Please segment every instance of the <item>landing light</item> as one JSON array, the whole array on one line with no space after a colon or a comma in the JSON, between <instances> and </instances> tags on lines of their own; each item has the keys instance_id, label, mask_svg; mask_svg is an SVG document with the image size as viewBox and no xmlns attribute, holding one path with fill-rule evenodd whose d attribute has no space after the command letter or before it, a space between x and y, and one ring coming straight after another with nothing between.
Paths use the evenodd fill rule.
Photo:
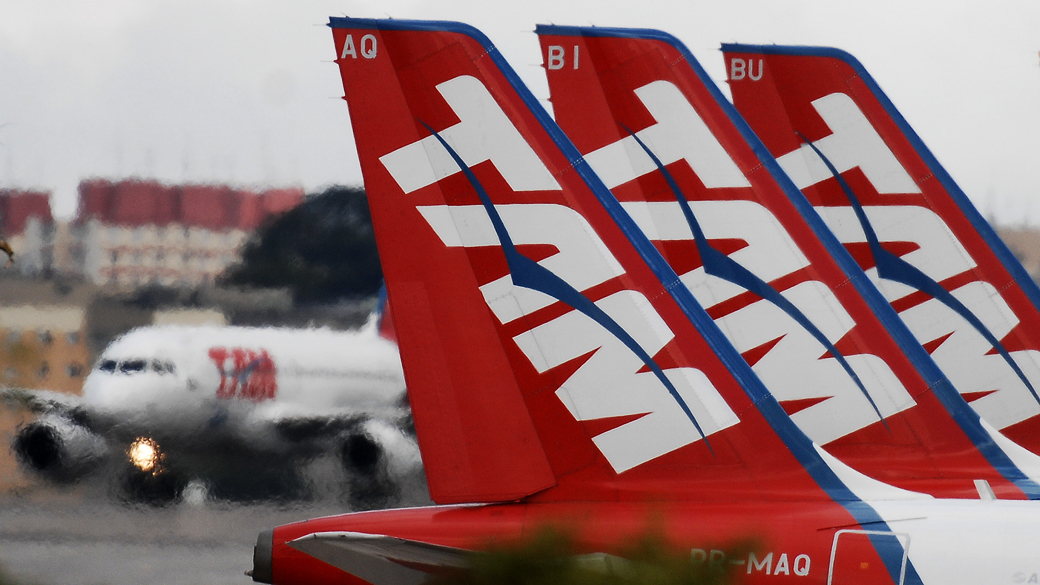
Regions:
<instances>
[{"instance_id":1,"label":"landing light","mask_svg":"<svg viewBox=\"0 0 1040 585\"><path fill-rule=\"evenodd\" d=\"M128 455L131 463L141 471L148 472L155 474L160 471L159 466L161 455L157 442L150 438L144 437L138 437L130 446L128 450Z\"/></svg>"}]
</instances>

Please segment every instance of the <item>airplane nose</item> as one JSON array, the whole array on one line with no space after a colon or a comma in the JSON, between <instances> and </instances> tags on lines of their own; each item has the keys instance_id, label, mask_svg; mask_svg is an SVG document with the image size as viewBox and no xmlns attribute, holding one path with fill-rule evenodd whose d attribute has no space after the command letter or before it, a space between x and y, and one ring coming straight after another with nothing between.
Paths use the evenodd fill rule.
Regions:
<instances>
[{"instance_id":1,"label":"airplane nose","mask_svg":"<svg viewBox=\"0 0 1040 585\"><path fill-rule=\"evenodd\" d=\"M267 530L259 533L256 544L253 551L253 566L252 570L246 573L255 582L270 584L273 582L272 570L273 560L273 530Z\"/></svg>"}]
</instances>

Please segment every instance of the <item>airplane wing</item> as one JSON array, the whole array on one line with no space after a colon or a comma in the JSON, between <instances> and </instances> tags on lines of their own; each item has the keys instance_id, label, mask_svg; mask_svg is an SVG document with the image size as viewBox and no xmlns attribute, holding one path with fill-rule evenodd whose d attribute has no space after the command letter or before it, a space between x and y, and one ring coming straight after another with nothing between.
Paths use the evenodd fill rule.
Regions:
<instances>
[{"instance_id":1,"label":"airplane wing","mask_svg":"<svg viewBox=\"0 0 1040 585\"><path fill-rule=\"evenodd\" d=\"M148 412L111 412L85 403L81 397L42 390L7 388L0 390L0 407L34 414L31 420L17 429L11 446L24 469L44 480L62 482L94 477L116 477L122 497L161 503L177 498L193 478L211 487L214 497L233 499L289 496L302 485L294 474L304 473L308 462L330 455L338 460L357 507L378 504L394 493L397 485L420 474L421 462L407 405L365 406L317 410L252 407L215 401L210 408L182 416L162 410L160 418ZM245 484L235 477L251 477Z\"/></svg>"},{"instance_id":2,"label":"airplane wing","mask_svg":"<svg viewBox=\"0 0 1040 585\"><path fill-rule=\"evenodd\" d=\"M460 568L465 566L475 553L462 549L376 534L340 531L313 533L289 542L289 546L342 570L357 576L374 585L417 585L426 581L431 573L439 570Z\"/></svg>"},{"instance_id":3,"label":"airplane wing","mask_svg":"<svg viewBox=\"0 0 1040 585\"><path fill-rule=\"evenodd\" d=\"M292 541L290 546L335 565L343 560L344 552L382 558L404 566L427 569L446 568L457 568L466 566L474 553L469 550L383 535L354 532L321 532L308 535Z\"/></svg>"},{"instance_id":4,"label":"airplane wing","mask_svg":"<svg viewBox=\"0 0 1040 585\"><path fill-rule=\"evenodd\" d=\"M0 402L9 408L25 410L38 414L51 413L65 413L82 406L82 399L78 396L47 390L43 390L15 387L0 388Z\"/></svg>"}]
</instances>

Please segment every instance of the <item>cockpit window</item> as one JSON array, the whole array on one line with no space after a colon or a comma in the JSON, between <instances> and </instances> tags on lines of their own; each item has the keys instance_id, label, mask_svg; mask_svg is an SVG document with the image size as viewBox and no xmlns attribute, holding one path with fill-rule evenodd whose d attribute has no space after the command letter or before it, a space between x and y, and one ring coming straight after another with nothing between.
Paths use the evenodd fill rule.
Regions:
<instances>
[{"instance_id":1,"label":"cockpit window","mask_svg":"<svg viewBox=\"0 0 1040 585\"><path fill-rule=\"evenodd\" d=\"M130 360L122 362L119 366L119 372L125 374L139 373L146 370L146 364L145 360Z\"/></svg>"},{"instance_id":2,"label":"cockpit window","mask_svg":"<svg viewBox=\"0 0 1040 585\"><path fill-rule=\"evenodd\" d=\"M105 359L100 362L98 366L99 371L107 373L113 373L118 372L124 374L132 374L145 373L150 371L162 375L171 374L175 374L175 367L172 362L161 360L131 359L120 361L109 359Z\"/></svg>"}]
</instances>

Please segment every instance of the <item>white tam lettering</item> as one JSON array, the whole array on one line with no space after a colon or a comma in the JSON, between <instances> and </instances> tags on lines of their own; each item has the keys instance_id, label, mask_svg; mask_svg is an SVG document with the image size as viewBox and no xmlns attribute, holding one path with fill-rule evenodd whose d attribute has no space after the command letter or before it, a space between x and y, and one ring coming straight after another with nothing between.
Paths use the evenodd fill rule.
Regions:
<instances>
[{"instance_id":1,"label":"white tam lettering","mask_svg":"<svg viewBox=\"0 0 1040 585\"><path fill-rule=\"evenodd\" d=\"M701 435L674 397L652 372L639 372L645 365L624 343L590 318L575 310L513 338L540 373L583 355L594 352L557 391L557 395L576 420L590 420L629 415L645 415L592 438L594 442L615 470L620 473L701 439ZM621 291L597 301L597 305L631 335L649 355L654 355L675 336L643 295L632 291ZM740 421L704 374L695 368L672 368L664 372L705 433L711 435Z\"/></svg>"},{"instance_id":2,"label":"white tam lettering","mask_svg":"<svg viewBox=\"0 0 1040 585\"><path fill-rule=\"evenodd\" d=\"M751 186L746 178L700 116L675 85L665 81L656 81L634 91L658 123L635 133L665 166L679 160L685 160L707 188ZM585 155L585 159L608 187L613 188L657 169L655 163L632 136L628 137Z\"/></svg>"},{"instance_id":3,"label":"white tam lettering","mask_svg":"<svg viewBox=\"0 0 1040 585\"><path fill-rule=\"evenodd\" d=\"M833 133L829 136L815 141L815 145L840 173L858 166L879 193L920 193L918 187L853 100L847 94L835 93L815 100L812 104ZM809 145L802 145L799 149L778 158L778 162L800 190L832 177L832 173Z\"/></svg>"},{"instance_id":4,"label":"white tam lettering","mask_svg":"<svg viewBox=\"0 0 1040 585\"><path fill-rule=\"evenodd\" d=\"M763 280L769 282L805 267L809 262L773 214L758 202L740 200L732 201L690 201L691 209L708 239L739 239L748 244L728 256ZM644 234L653 241L693 240L693 235L678 202L627 202L622 204ZM692 271L679 275L701 305L707 308L744 292L744 288L730 282L708 276L701 266Z\"/></svg>"},{"instance_id":5,"label":"white tam lettering","mask_svg":"<svg viewBox=\"0 0 1040 585\"><path fill-rule=\"evenodd\" d=\"M939 300L930 299L901 310L900 316L921 344L939 344L931 350L931 357L959 392L973 398L970 404L981 417L999 430L1040 414L1040 407L1018 375L974 326ZM918 268L934 281L941 282L971 270L977 265L942 219L933 211L923 206L866 206L864 210L881 243L915 243L916 249L902 255L903 259ZM994 286L977 279L950 292L979 320L996 339L1003 339L1020 321ZM816 207L817 211L843 244L865 242L865 237L852 207ZM1033 350L1010 351L1010 356L1029 381L1040 380L1040 352ZM916 291L912 287L890 280L880 279L874 267L865 271L890 303L903 298Z\"/></svg>"},{"instance_id":6,"label":"white tam lettering","mask_svg":"<svg viewBox=\"0 0 1040 585\"><path fill-rule=\"evenodd\" d=\"M469 167L490 160L514 191L560 190L559 185L539 158L480 81L470 76L461 76L437 85L437 89L461 121L457 124L438 133L444 139ZM405 193L409 193L461 171L459 166L434 135L423 139L380 157L381 161Z\"/></svg>"},{"instance_id":7,"label":"white tam lettering","mask_svg":"<svg viewBox=\"0 0 1040 585\"><path fill-rule=\"evenodd\" d=\"M811 400L819 401L792 414L791 419L816 443L824 445L879 421L867 398L841 365L815 337L777 306L765 300L760 300L714 321L741 354L773 342L772 347L752 367L779 402ZM785 290L783 295L803 312L832 343L842 338L855 324L833 293L821 282L807 281ZM873 354L855 354L845 356L883 416L887 417L913 406L915 402L886 363Z\"/></svg>"},{"instance_id":8,"label":"white tam lettering","mask_svg":"<svg viewBox=\"0 0 1040 585\"><path fill-rule=\"evenodd\" d=\"M877 414L867 398L842 366L815 337L791 316L767 300L757 300L715 319L721 330L741 353L773 343L752 368L779 401L819 401L792 414L792 420L816 443L825 444L877 422ZM767 283L806 267L808 260L773 214L756 201L693 201L690 206L709 240L740 240L747 244L728 255ZM804 281L781 292L834 344L856 325L832 291L819 281ZM857 354L844 356L884 417L913 406L914 401L888 365L874 354ZM637 202L622 204L641 230L653 241L692 240L693 236L677 202ZM702 266L678 276L707 310L745 291L742 287L707 274Z\"/></svg>"},{"instance_id":9,"label":"white tam lettering","mask_svg":"<svg viewBox=\"0 0 1040 585\"><path fill-rule=\"evenodd\" d=\"M880 242L899 242L916 244L916 249L901 255L904 260L918 268L934 281L939 282L971 269L977 265L942 219L930 209L914 205L905 206L887 205L864 207L864 211ZM866 242L866 237L852 207L847 206L833 207L814 207L829 228L842 244ZM891 302L915 291L911 287L891 281L879 281L876 269L872 268L866 272Z\"/></svg>"},{"instance_id":10,"label":"white tam lettering","mask_svg":"<svg viewBox=\"0 0 1040 585\"><path fill-rule=\"evenodd\" d=\"M942 339L942 343L932 351L932 357L959 392L967 394L993 392L971 402L971 406L990 424L1001 429L1040 414L1040 407L1024 384L984 337L951 309L934 298L903 311L900 315L921 343ZM1019 321L993 286L988 283L977 281L953 290L952 294L975 314L992 334L999 339L1003 338ZM1030 380L1040 380L1040 352L1033 350L1010 351L1012 358Z\"/></svg>"},{"instance_id":11,"label":"white tam lettering","mask_svg":"<svg viewBox=\"0 0 1040 585\"><path fill-rule=\"evenodd\" d=\"M552 244L559 252L538 261L541 265L562 278L577 290L582 291L624 273L623 269L588 223L586 219L571 208L550 204L514 204L495 206L515 245L536 244ZM468 206L428 206L417 208L447 247L480 247L501 245L488 214L482 205ZM507 275L480 287L487 303L501 323L507 323L551 304L556 300L545 294L528 288L513 286L511 276Z\"/></svg>"},{"instance_id":12,"label":"white tam lettering","mask_svg":"<svg viewBox=\"0 0 1040 585\"><path fill-rule=\"evenodd\" d=\"M679 396L675 396L652 371L641 371L646 365L635 351L603 326L575 309L514 338L516 344L540 373L580 356L594 354L557 390L557 396L578 421L628 415L643 415L593 438L593 442L619 473L703 438L679 401L685 404L705 433L711 434L740 421L702 371L692 368L670 368L663 372ZM517 204L495 206L514 245L550 244L559 252L538 261L579 292L623 274L623 269L583 217L570 208L551 204ZM675 336L648 301L640 292L620 291L595 302L617 325L624 329L647 355L654 356ZM484 206L430 206L417 208L447 247L478 247L502 245ZM509 275L480 286L486 302L503 324L557 302L552 296L514 284Z\"/></svg>"},{"instance_id":13,"label":"white tam lettering","mask_svg":"<svg viewBox=\"0 0 1040 585\"><path fill-rule=\"evenodd\" d=\"M594 443L618 474L703 438L678 401L682 400L705 433L711 434L740 421L702 371L692 368L670 368L663 372L679 396L674 396L652 371L640 372L646 365L633 349L603 326L575 309L513 338L538 372L543 372L588 353L594 354L557 390L557 395L577 421L628 415L643 415L593 438ZM495 206L511 239L518 247L527 244L550 244L559 251L538 262L580 292L624 273L621 266L583 218L572 209L558 205L515 204ZM596 305L630 336L647 355L654 356L675 336L642 293L623 290L596 301ZM433 206L417 208L445 245L471 247L500 246L500 239L483 206ZM513 284L510 275L480 286L486 302L503 324L556 302L549 295Z\"/></svg>"}]
</instances>

